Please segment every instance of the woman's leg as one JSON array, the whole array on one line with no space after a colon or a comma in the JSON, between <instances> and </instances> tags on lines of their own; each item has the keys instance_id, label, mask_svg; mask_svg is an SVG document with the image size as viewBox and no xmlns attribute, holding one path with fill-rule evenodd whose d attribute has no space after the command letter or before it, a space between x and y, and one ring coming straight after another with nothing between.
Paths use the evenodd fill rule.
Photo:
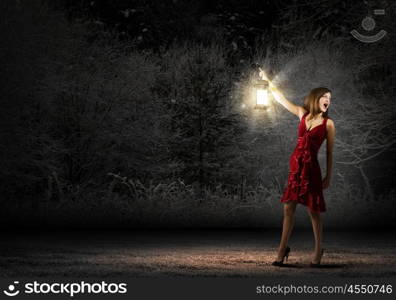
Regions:
<instances>
[{"instance_id":1,"label":"woman's leg","mask_svg":"<svg viewBox=\"0 0 396 300\"><path fill-rule=\"evenodd\" d=\"M280 245L278 250L277 261L281 261L282 260L289 240L294 224L294 215L297 204L296 200L290 202L286 203L285 202L283 211L284 213L282 232L282 235Z\"/></svg>"},{"instance_id":2,"label":"woman's leg","mask_svg":"<svg viewBox=\"0 0 396 300\"><path fill-rule=\"evenodd\" d=\"M315 263L319 263L321 258L321 252L322 246L321 248L323 233L323 224L320 213L313 212L308 210L311 219L315 241L315 245L314 254L312 262Z\"/></svg>"}]
</instances>

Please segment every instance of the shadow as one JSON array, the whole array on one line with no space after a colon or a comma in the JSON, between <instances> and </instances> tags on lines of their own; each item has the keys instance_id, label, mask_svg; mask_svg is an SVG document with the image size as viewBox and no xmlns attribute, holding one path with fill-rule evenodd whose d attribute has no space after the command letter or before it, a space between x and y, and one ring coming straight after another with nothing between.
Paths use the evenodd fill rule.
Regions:
<instances>
[{"instance_id":1,"label":"shadow","mask_svg":"<svg viewBox=\"0 0 396 300\"><path fill-rule=\"evenodd\" d=\"M347 266L346 264L322 264L316 267L310 267L309 265L309 268L314 269L330 269L343 268Z\"/></svg>"},{"instance_id":2,"label":"shadow","mask_svg":"<svg viewBox=\"0 0 396 300\"><path fill-rule=\"evenodd\" d=\"M285 263L279 266L275 266L269 265L275 268L303 268L303 266L295 264L289 264Z\"/></svg>"}]
</instances>

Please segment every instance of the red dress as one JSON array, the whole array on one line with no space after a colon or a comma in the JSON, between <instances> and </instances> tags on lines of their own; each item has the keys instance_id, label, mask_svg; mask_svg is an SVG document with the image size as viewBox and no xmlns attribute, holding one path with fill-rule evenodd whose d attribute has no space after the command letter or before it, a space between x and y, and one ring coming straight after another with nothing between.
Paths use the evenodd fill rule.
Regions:
<instances>
[{"instance_id":1,"label":"red dress","mask_svg":"<svg viewBox=\"0 0 396 300\"><path fill-rule=\"evenodd\" d=\"M317 157L318 152L320 147L327 135L326 125L327 119L326 117L321 124L309 130L306 127L305 118L308 113L303 115L298 128L298 136L297 145L290 158L290 168L287 185L280 202L296 201L308 207L312 212L322 212L326 211L326 206L324 200L323 194L321 170Z\"/></svg>"}]
</instances>

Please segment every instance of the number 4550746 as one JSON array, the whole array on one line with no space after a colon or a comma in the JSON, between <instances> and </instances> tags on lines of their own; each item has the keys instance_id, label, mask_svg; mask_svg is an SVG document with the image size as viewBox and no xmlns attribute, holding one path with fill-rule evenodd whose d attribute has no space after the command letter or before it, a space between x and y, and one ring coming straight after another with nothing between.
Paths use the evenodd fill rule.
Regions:
<instances>
[{"instance_id":1,"label":"number 4550746","mask_svg":"<svg viewBox=\"0 0 396 300\"><path fill-rule=\"evenodd\" d=\"M348 293L359 294L375 294L379 293L386 294L391 294L392 292L392 285L388 285L370 284L369 285L363 284L352 284L348 287L347 291Z\"/></svg>"}]
</instances>

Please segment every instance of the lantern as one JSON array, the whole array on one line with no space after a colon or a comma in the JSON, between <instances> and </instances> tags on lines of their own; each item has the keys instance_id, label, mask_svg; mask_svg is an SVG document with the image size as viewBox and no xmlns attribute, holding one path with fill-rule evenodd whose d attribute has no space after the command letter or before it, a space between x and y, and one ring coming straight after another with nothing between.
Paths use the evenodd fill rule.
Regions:
<instances>
[{"instance_id":1,"label":"lantern","mask_svg":"<svg viewBox=\"0 0 396 300\"><path fill-rule=\"evenodd\" d=\"M269 84L268 81L264 80L258 80L254 87L256 91L256 104L255 108L258 109L267 109L269 104L269 100L268 89Z\"/></svg>"}]
</instances>

